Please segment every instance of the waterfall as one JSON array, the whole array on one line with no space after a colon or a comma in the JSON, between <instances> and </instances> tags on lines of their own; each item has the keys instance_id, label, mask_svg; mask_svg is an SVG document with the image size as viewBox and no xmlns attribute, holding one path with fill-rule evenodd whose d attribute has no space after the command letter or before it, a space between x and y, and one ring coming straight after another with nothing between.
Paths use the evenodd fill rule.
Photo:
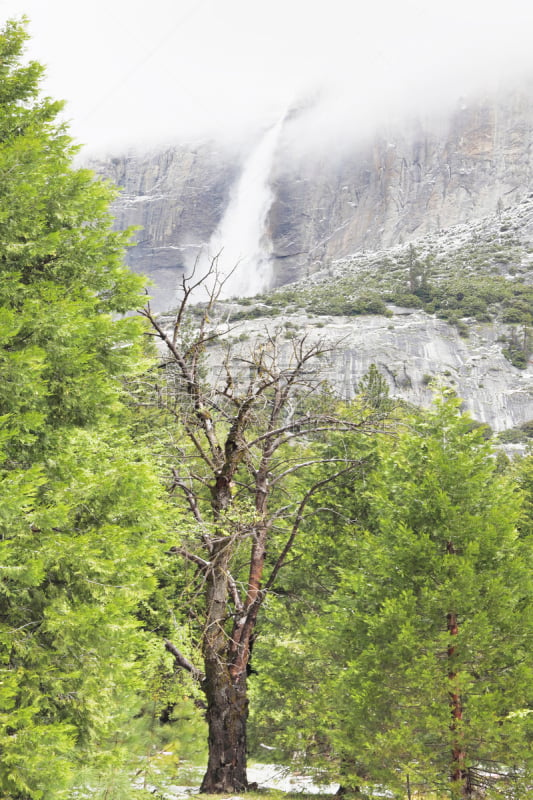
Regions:
<instances>
[{"instance_id":1,"label":"waterfall","mask_svg":"<svg viewBox=\"0 0 533 800\"><path fill-rule=\"evenodd\" d=\"M274 197L269 184L269 178L276 148L284 117L266 131L245 162L240 176L230 194L228 206L220 223L211 238L201 266L206 267L218 253L218 271L225 276L232 272L224 285L222 296L226 298L233 296L251 296L268 287L271 281L271 269L268 245L265 234L267 216Z\"/></svg>"}]
</instances>

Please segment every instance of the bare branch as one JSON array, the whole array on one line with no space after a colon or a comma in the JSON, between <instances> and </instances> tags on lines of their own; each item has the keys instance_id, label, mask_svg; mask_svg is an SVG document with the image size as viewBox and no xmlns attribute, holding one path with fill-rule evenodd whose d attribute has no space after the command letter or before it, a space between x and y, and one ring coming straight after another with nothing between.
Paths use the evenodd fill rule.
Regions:
<instances>
[{"instance_id":1,"label":"bare branch","mask_svg":"<svg viewBox=\"0 0 533 800\"><path fill-rule=\"evenodd\" d=\"M190 553L187 549L183 547L174 546L169 549L168 553L180 555L198 566L203 570L207 570L211 566L210 562L193 553Z\"/></svg>"},{"instance_id":2,"label":"bare branch","mask_svg":"<svg viewBox=\"0 0 533 800\"><path fill-rule=\"evenodd\" d=\"M174 657L177 665L190 673L193 678L201 684L204 682L205 678L204 674L197 668L177 649L173 643L166 639L165 639L164 643L167 651L171 653Z\"/></svg>"},{"instance_id":3,"label":"bare branch","mask_svg":"<svg viewBox=\"0 0 533 800\"><path fill-rule=\"evenodd\" d=\"M232 575L228 573L228 585L231 596L237 613L241 615L244 611L244 605L241 599L236 582Z\"/></svg>"},{"instance_id":4,"label":"bare branch","mask_svg":"<svg viewBox=\"0 0 533 800\"><path fill-rule=\"evenodd\" d=\"M149 305L139 313L147 318L167 347L179 368L182 377L185 382L187 391L193 402L196 421L203 431L209 444L212 457L219 462L222 457L222 450L218 442L215 429L208 411L205 405L205 400L196 375L191 370L184 356L175 343L168 335L151 312Z\"/></svg>"},{"instance_id":5,"label":"bare branch","mask_svg":"<svg viewBox=\"0 0 533 800\"><path fill-rule=\"evenodd\" d=\"M170 488L170 492L175 488L180 488L186 496L189 506L196 520L202 525L204 525L204 521L201 514L198 504L198 498L196 494L181 478L175 468L172 469L173 478L173 482Z\"/></svg>"},{"instance_id":6,"label":"bare branch","mask_svg":"<svg viewBox=\"0 0 533 800\"><path fill-rule=\"evenodd\" d=\"M288 475L298 471L303 468L318 464L325 465L323 464L337 463L352 464L350 465L355 466L362 463L361 459L333 458L331 459L314 459L303 462L299 462L292 467L287 469L283 472L278 474L270 481L270 485L273 486Z\"/></svg>"},{"instance_id":7,"label":"bare branch","mask_svg":"<svg viewBox=\"0 0 533 800\"><path fill-rule=\"evenodd\" d=\"M269 591L275 581L276 577L293 545L304 515L304 510L311 497L322 487L343 475L351 471L359 462L354 462L342 470L340 470L324 479L315 483L306 493L299 505L292 528L291 532L280 555L279 556L263 589L263 594Z\"/></svg>"},{"instance_id":8,"label":"bare branch","mask_svg":"<svg viewBox=\"0 0 533 800\"><path fill-rule=\"evenodd\" d=\"M367 432L367 422L363 420L358 422L352 422L345 420L340 420L334 416L322 414L318 415L305 414L305 416L299 417L284 425L277 428L267 430L247 444L250 448L266 440L275 439L280 436L284 440L300 434L305 431L309 430L313 432L340 431L354 431L364 428Z\"/></svg>"}]
</instances>

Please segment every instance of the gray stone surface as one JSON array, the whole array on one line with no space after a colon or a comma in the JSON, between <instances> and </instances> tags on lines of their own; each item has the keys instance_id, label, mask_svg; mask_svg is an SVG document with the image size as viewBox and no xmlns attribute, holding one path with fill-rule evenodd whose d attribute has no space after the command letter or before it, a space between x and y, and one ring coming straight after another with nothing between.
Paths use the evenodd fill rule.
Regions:
<instances>
[{"instance_id":1,"label":"gray stone surface","mask_svg":"<svg viewBox=\"0 0 533 800\"><path fill-rule=\"evenodd\" d=\"M298 117L288 116L273 161L270 180L274 197L266 223L275 265L275 284L282 285L295 280L314 281L324 276L331 282L351 271L384 272L403 243L414 241L421 256L433 253L442 272L453 268L436 256L444 253L475 275L477 242L500 243L510 235L518 244L509 245L501 262L489 254L488 272L533 281L533 202L531 198L533 111L533 94L527 86L515 91L462 103L450 117L435 125L413 124L382 133L363 144L333 152L294 148ZM498 431L533 419L533 379L531 362L527 370L516 369L504 358L497 338L510 332L497 324L469 324L469 338L461 338L456 328L420 311L396 309L392 317L283 317L303 331L308 329L332 341L343 338L341 347L324 365L325 375L340 394L348 399L370 364L375 363L388 380L392 394L423 406L431 401L430 379L437 377L454 386L473 416ZM233 186L254 143L242 143L233 149L206 142L166 148L156 153L121 156L91 164L100 175L109 177L123 189L114 207L117 227L142 226L128 255L129 264L155 281L153 307L160 309L172 307L184 268L207 243L223 216ZM260 337L271 320L243 322L239 329L245 336Z\"/></svg>"},{"instance_id":2,"label":"gray stone surface","mask_svg":"<svg viewBox=\"0 0 533 800\"><path fill-rule=\"evenodd\" d=\"M530 85L517 90L460 103L450 117L434 122L411 121L358 142L355 133L353 147L310 149L305 147L305 128L299 118L288 115L273 162L270 179L274 196L266 227L274 262L275 284L282 285L316 271L332 260L409 241L461 222L471 221L521 200L529 192L532 174L533 91ZM130 154L90 164L99 174L111 178L123 191L114 208L118 226L139 225L143 229L136 234L137 245L127 256L133 267L152 277L159 286L158 303L172 293L183 266L208 240L222 218L232 188L254 143L241 143L232 149L210 142L171 147L151 154Z\"/></svg>"},{"instance_id":3,"label":"gray stone surface","mask_svg":"<svg viewBox=\"0 0 533 800\"><path fill-rule=\"evenodd\" d=\"M281 284L318 269L322 264L358 251L388 247L461 222L466 222L496 211L498 204L508 205L520 201L531 185L533 158L531 146L533 122L533 99L530 87L460 104L450 118L424 123L417 121L385 131L351 150L341 147L339 151L311 156L305 149L299 154L291 143L280 151L272 176L276 198L271 210L270 229L276 261L277 282Z\"/></svg>"},{"instance_id":4,"label":"gray stone surface","mask_svg":"<svg viewBox=\"0 0 533 800\"><path fill-rule=\"evenodd\" d=\"M150 290L155 308L163 308L171 306L185 266L193 264L202 247L206 245L213 231L219 223L228 200L230 190L239 172L241 154L235 150L205 142L172 147L152 153L132 153L92 162L88 165L100 176L109 179L119 187L121 193L113 206L117 229L137 228L132 237L134 245L127 253L127 261L133 269L146 275L154 284Z\"/></svg>"},{"instance_id":5,"label":"gray stone surface","mask_svg":"<svg viewBox=\"0 0 533 800\"><path fill-rule=\"evenodd\" d=\"M373 362L387 381L391 395L420 406L429 406L436 390L430 385L433 381L452 387L464 401L464 406L476 420L489 424L495 432L519 425L533 418L533 363L525 370L518 369L504 358L498 338L507 327L499 324L471 324L469 338L462 338L455 327L421 311L392 307L393 316L324 317L301 315L285 315L283 323L265 319L244 320L231 330L234 355L247 355L256 343L265 341L266 330L279 329L281 359L290 359L292 345L285 326L288 321L292 324L291 335L297 337L307 333L309 342L320 340L333 349L320 362L320 374L344 400L353 398L360 380ZM211 379L225 383L225 373L221 367L220 350L212 349L209 353ZM218 331L223 332L227 326L221 325Z\"/></svg>"}]
</instances>

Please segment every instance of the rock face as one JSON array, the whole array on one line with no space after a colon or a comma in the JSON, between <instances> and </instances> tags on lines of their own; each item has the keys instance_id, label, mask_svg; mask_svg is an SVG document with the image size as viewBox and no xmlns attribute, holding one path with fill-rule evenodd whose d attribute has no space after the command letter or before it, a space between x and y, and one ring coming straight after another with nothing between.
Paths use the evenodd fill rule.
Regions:
<instances>
[{"instance_id":1,"label":"rock face","mask_svg":"<svg viewBox=\"0 0 533 800\"><path fill-rule=\"evenodd\" d=\"M476 325L471 327L468 339L462 338L454 327L439 319L408 309L396 309L391 320L382 317L351 319L338 326L339 339L343 333L348 334L346 343L332 360L333 385L342 386L345 396L352 397L358 382L373 362L388 380L391 396L400 397L418 406L428 406L434 393L430 384L435 381L451 386L464 401L466 407L474 418L489 424L496 431L519 425L531 418L533 399L533 370L518 370L504 358L497 340L501 332L495 325ZM334 323L332 333L338 328Z\"/></svg>"},{"instance_id":2,"label":"rock face","mask_svg":"<svg viewBox=\"0 0 533 800\"><path fill-rule=\"evenodd\" d=\"M388 247L461 222L467 222L519 201L530 190L533 162L533 92L525 89L462 104L446 119L431 123L416 122L384 132L363 142L324 149L305 147L305 123L289 114L271 165L270 182L274 193L266 230L273 261L275 285L282 285L310 274L329 262L359 251ZM129 264L153 279L158 289L155 305L169 303L184 265L194 260L194 254L208 242L229 203L230 192L242 170L253 143L248 142L233 150L211 143L170 148L150 155L120 157L90 165L101 175L111 178L123 191L114 208L118 226L139 225L143 230L136 235L137 246L129 252Z\"/></svg>"},{"instance_id":3,"label":"rock face","mask_svg":"<svg viewBox=\"0 0 533 800\"><path fill-rule=\"evenodd\" d=\"M430 127L418 123L377 136L365 146L354 147L353 151L314 159L305 153L299 157L290 146L280 154L273 173L275 197L270 216L270 229L278 285L318 270L322 264L361 250L375 250L414 239L426 233L481 217L522 199L531 184L533 161L532 145L533 105L531 93L515 93L462 105L449 119Z\"/></svg>"},{"instance_id":4,"label":"rock face","mask_svg":"<svg viewBox=\"0 0 533 800\"><path fill-rule=\"evenodd\" d=\"M271 203L264 236L274 265L273 280L277 287L301 279L336 281L347 269L361 270L360 260L371 256L375 273L392 268L391 249L407 242L433 239L440 251L456 252L454 264L462 260L472 274L478 267L473 255L489 230L493 252L501 249L504 235L514 240L491 270L510 279L518 273L526 283L533 283L533 202L531 195L533 124L533 92L519 91L463 104L447 119L431 125L416 123L337 150L294 146L306 135L298 115L287 117L270 166ZM421 406L431 401L430 381L435 378L453 386L475 418L499 431L533 419L533 364L520 371L504 358L498 339L509 334L497 325L469 323L469 339L461 338L456 327L421 311L395 308L392 317L282 317L301 333L315 328L329 341L344 340L324 366L326 376L343 397L349 398L372 362L388 380L392 393ZM162 311L173 306L183 271L207 245L229 206L232 190L243 173L254 142L232 150L210 143L173 147L153 154L123 156L89 165L99 174L112 179L123 190L114 207L117 227L141 226L128 256L129 264L155 282L153 307ZM246 321L241 330L245 337L261 336L273 320ZM456 256L461 241L465 256ZM430 252L424 244L419 253ZM490 217L488 228L481 221Z\"/></svg>"},{"instance_id":5,"label":"rock face","mask_svg":"<svg viewBox=\"0 0 533 800\"><path fill-rule=\"evenodd\" d=\"M489 424L495 432L518 426L533 418L533 364L524 370L517 369L504 358L499 340L506 327L498 324L474 324L470 326L468 338L463 338L454 326L421 311L391 306L392 316L329 317L325 316L284 315L282 324L265 319L245 320L233 329L235 353L246 357L256 343L264 341L266 329L279 329L281 360L290 358L292 351L291 336L307 335L309 343L318 340L333 349L320 363L320 375L346 400L353 398L361 379L373 363L387 381L391 395L418 406L426 406L431 403L436 384L450 386L464 402L465 407L476 420ZM221 354L216 349L209 354L211 377L224 385L227 375L221 367Z\"/></svg>"},{"instance_id":6,"label":"rock face","mask_svg":"<svg viewBox=\"0 0 533 800\"><path fill-rule=\"evenodd\" d=\"M229 197L229 192L239 172L239 157L235 151L204 143L196 145L185 145L143 155L131 154L89 164L98 175L110 179L120 188L121 192L113 207L117 229L137 227L132 240L135 244L127 254L127 261L133 269L146 275L154 282L150 290L155 308L166 308L171 305L184 267L192 265L203 244L207 242L220 220Z\"/></svg>"}]
</instances>

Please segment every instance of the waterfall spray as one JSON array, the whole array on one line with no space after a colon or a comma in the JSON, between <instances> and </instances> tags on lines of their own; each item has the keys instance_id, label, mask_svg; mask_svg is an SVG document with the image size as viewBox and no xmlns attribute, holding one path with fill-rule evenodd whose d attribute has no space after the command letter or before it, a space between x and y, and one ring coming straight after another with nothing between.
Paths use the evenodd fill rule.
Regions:
<instances>
[{"instance_id":1,"label":"waterfall spray","mask_svg":"<svg viewBox=\"0 0 533 800\"><path fill-rule=\"evenodd\" d=\"M212 236L199 267L207 267L218 254L218 268L221 275L228 276L223 289L223 297L254 295L269 286L271 278L270 255L265 233L267 217L273 200L273 194L269 184L269 178L278 141L284 120L284 115L277 123L266 131L244 164L242 172L231 192L228 207L218 227Z\"/></svg>"}]
</instances>

